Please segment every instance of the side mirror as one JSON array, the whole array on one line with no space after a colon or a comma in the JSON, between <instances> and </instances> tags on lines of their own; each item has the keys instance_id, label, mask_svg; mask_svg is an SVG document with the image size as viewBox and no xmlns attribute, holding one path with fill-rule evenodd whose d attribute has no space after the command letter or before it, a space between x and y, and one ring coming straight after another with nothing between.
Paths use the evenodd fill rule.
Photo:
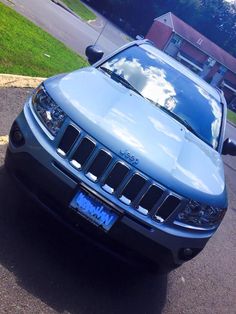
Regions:
<instances>
[{"instance_id":1,"label":"side mirror","mask_svg":"<svg viewBox=\"0 0 236 314\"><path fill-rule=\"evenodd\" d=\"M104 53L98 46L94 45L91 45L86 48L85 53L87 57L89 64L91 64L91 65L95 63L101 59L103 57Z\"/></svg>"},{"instance_id":2,"label":"side mirror","mask_svg":"<svg viewBox=\"0 0 236 314\"><path fill-rule=\"evenodd\" d=\"M227 155L227 154L229 155L236 156L236 142L232 140L229 138L228 138L224 141L223 146L222 153L223 155Z\"/></svg>"}]
</instances>

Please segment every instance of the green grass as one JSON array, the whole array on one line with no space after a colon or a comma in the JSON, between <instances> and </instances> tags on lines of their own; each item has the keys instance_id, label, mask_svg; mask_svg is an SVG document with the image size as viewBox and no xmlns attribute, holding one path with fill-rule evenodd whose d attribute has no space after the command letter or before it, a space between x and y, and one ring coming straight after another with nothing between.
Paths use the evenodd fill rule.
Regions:
<instances>
[{"instance_id":1,"label":"green grass","mask_svg":"<svg viewBox=\"0 0 236 314\"><path fill-rule=\"evenodd\" d=\"M68 48L62 43L11 9L0 2L0 73L18 74L23 75L47 77L56 74L56 73L67 72L77 69L87 64L85 60Z\"/></svg>"},{"instance_id":2,"label":"green grass","mask_svg":"<svg viewBox=\"0 0 236 314\"><path fill-rule=\"evenodd\" d=\"M84 20L89 21L87 20L92 20L96 19L96 15L84 5L81 1L77 0L62 0L70 9L78 15Z\"/></svg>"},{"instance_id":3,"label":"green grass","mask_svg":"<svg viewBox=\"0 0 236 314\"><path fill-rule=\"evenodd\" d=\"M230 110L228 110L227 115L227 119L235 124L236 124L236 113Z\"/></svg>"}]
</instances>

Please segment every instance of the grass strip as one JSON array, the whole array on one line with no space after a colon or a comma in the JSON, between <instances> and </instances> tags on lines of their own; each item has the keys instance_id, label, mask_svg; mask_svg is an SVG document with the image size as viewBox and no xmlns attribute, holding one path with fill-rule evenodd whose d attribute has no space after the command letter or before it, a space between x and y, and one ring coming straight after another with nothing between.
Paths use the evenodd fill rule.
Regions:
<instances>
[{"instance_id":1,"label":"grass strip","mask_svg":"<svg viewBox=\"0 0 236 314\"><path fill-rule=\"evenodd\" d=\"M6 73L32 76L47 77L60 73L72 71L88 64L83 58L68 48L62 43L40 28L10 8L0 2L0 73Z\"/></svg>"},{"instance_id":2,"label":"grass strip","mask_svg":"<svg viewBox=\"0 0 236 314\"><path fill-rule=\"evenodd\" d=\"M227 115L227 119L236 125L236 113L228 109Z\"/></svg>"},{"instance_id":3,"label":"grass strip","mask_svg":"<svg viewBox=\"0 0 236 314\"><path fill-rule=\"evenodd\" d=\"M96 15L84 5L81 1L77 0L62 0L62 2L66 4L68 8L69 8L78 15L84 20L88 21L89 20L94 20L96 19Z\"/></svg>"}]
</instances>

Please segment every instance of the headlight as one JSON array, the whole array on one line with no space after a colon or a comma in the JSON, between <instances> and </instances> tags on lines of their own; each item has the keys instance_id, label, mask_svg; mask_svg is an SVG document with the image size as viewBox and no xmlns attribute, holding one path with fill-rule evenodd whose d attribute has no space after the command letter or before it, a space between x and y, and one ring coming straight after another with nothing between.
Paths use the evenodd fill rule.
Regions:
<instances>
[{"instance_id":1,"label":"headlight","mask_svg":"<svg viewBox=\"0 0 236 314\"><path fill-rule=\"evenodd\" d=\"M187 205L178 215L177 220L182 223L186 224L191 225L194 227L207 229L208 228L212 228L216 226L220 223L223 218L226 211L226 209L219 208L207 205L203 205L199 203L194 201L190 201Z\"/></svg>"},{"instance_id":2,"label":"headlight","mask_svg":"<svg viewBox=\"0 0 236 314\"><path fill-rule=\"evenodd\" d=\"M41 121L52 135L56 136L62 125L66 117L66 115L63 111L52 99L47 93L43 85L40 85L36 90L34 96L33 94L32 103L35 111L37 115Z\"/></svg>"}]
</instances>

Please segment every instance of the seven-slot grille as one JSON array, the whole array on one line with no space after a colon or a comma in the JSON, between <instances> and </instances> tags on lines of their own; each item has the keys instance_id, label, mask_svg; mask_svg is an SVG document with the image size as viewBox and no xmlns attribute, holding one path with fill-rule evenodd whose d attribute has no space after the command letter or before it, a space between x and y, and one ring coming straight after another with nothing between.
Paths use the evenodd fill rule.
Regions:
<instances>
[{"instance_id":1,"label":"seven-slot grille","mask_svg":"<svg viewBox=\"0 0 236 314\"><path fill-rule=\"evenodd\" d=\"M77 169L82 171L90 180L99 184L107 193L112 194L116 197L123 203L134 208L143 214L152 216L152 218L162 222L170 216L180 203L180 199L170 193L163 187L156 183L152 182L144 175L133 169L124 162L118 159L93 139L86 134L69 124L64 132L60 140L57 151L63 158L68 158L70 163Z\"/></svg>"}]
</instances>

